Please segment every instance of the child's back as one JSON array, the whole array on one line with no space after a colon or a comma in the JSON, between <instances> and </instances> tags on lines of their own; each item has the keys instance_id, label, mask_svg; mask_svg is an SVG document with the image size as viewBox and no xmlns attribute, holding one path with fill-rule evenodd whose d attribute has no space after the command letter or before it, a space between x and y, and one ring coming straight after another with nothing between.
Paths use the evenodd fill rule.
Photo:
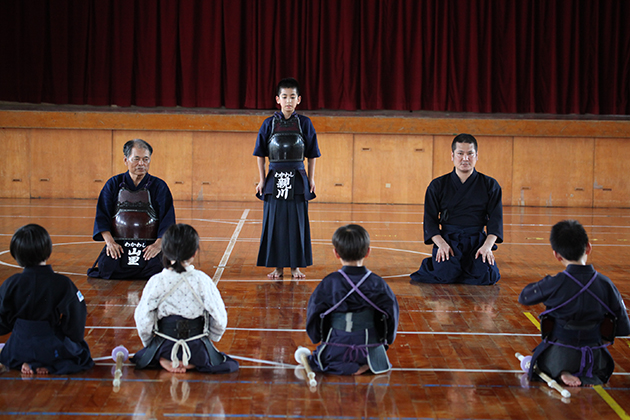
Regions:
<instances>
[{"instance_id":1,"label":"child's back","mask_svg":"<svg viewBox=\"0 0 630 420\"><path fill-rule=\"evenodd\" d=\"M391 368L386 353L388 346L394 341L398 325L399 309L397 300L393 292L383 279L363 266L363 260L369 253L369 235L360 225L348 225L338 229L333 236L335 254L343 264L342 269L327 276L317 286L308 303L306 328L310 339L315 343L322 342L310 358L310 364L315 371L346 375L364 373L368 368L374 373L383 373Z\"/></svg>"},{"instance_id":2,"label":"child's back","mask_svg":"<svg viewBox=\"0 0 630 420\"><path fill-rule=\"evenodd\" d=\"M87 369L93 366L88 346L84 339L84 333L87 311L83 296L70 279L53 271L51 265L42 265L51 254L48 250L49 237L45 229L37 225L28 225L19 229L12 240L12 253L18 262L25 267L23 272L10 277L0 287L0 335L13 332L0 354L0 363L14 369L21 368L24 373L31 374L34 370L40 373L67 374ZM33 245L33 238L37 239L41 243ZM42 257L41 265L35 262Z\"/></svg>"},{"instance_id":3,"label":"child's back","mask_svg":"<svg viewBox=\"0 0 630 420\"><path fill-rule=\"evenodd\" d=\"M578 386L582 384L601 384L607 382L614 369L614 363L607 349L606 338L611 341L616 336L630 334L630 324L623 300L617 289L609 278L596 272L592 265L586 264L587 256L592 250L584 228L577 221L564 221L557 224L552 228L551 241L555 257L565 265L566 269L554 276L547 276L538 282L530 284L524 288L519 297L519 302L528 305L543 303L547 310L541 313L541 328L544 341L535 349L531 365L537 364L540 369L554 378L559 378L568 386ZM609 325L607 314L612 315L616 321L616 332Z\"/></svg>"},{"instance_id":4,"label":"child's back","mask_svg":"<svg viewBox=\"0 0 630 420\"><path fill-rule=\"evenodd\" d=\"M135 319L139 335L145 347L136 353L132 359L138 369L161 366L171 372L182 373L194 368L199 371L209 373L223 373L232 372L238 369L238 363L225 354L218 351L210 341L219 341L227 326L227 312L219 291L210 277L192 266L192 262L199 246L199 236L192 226L181 224L171 225L164 235L162 245L164 270L151 278L146 285L135 313Z\"/></svg>"}]
</instances>

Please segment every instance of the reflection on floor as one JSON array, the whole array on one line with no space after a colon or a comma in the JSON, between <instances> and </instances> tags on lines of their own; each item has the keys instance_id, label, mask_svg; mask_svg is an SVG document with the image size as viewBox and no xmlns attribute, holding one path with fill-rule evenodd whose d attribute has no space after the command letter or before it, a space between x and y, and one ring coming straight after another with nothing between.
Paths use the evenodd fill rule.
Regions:
<instances>
[{"instance_id":1,"label":"reflection on floor","mask_svg":"<svg viewBox=\"0 0 630 420\"><path fill-rule=\"evenodd\" d=\"M33 222L47 227L55 245L50 262L55 270L67 274L84 293L88 307L86 338L94 358L100 359L94 369L79 375L23 378L17 370L0 374L0 415L4 418L66 417L166 417L352 419L356 418L589 419L623 418L630 410L630 351L628 339L618 339L611 351L618 367L606 387L571 389L571 399L563 398L543 384L524 381L515 352L528 354L539 340L536 328L524 312L537 316L544 308L518 305L518 292L528 283L562 270L552 256L548 241L549 227L559 220L572 217L584 223L594 246L591 262L614 281L626 300L630 302L630 210L614 209L505 208L505 241L495 253L503 277L495 287L410 285L408 276L431 250L422 241L422 206L403 206L311 204L310 213L315 265L304 270L308 277L301 281L274 281L266 279L268 269L255 266L263 210L259 203L176 203L178 221L194 225L202 237L202 248L195 265L216 280L229 312L228 330L216 347L238 358L242 368L237 373L211 376L197 373L175 374L157 370L137 371L125 363L119 391L112 386L114 362L108 357L115 346L123 344L133 353L141 347L132 316L145 282L89 279L85 274L103 245L91 241L95 202L82 200L0 200L0 281L19 271L7 250L11 236L19 226ZM339 268L329 241L336 227L351 222L362 224L371 234L372 252L365 265L386 279L399 299L401 315L399 332L388 353L394 369L386 375L350 377L317 375L317 386L310 389L294 359L294 351L301 345L314 349L304 330L307 300L320 278Z\"/></svg>"}]
</instances>

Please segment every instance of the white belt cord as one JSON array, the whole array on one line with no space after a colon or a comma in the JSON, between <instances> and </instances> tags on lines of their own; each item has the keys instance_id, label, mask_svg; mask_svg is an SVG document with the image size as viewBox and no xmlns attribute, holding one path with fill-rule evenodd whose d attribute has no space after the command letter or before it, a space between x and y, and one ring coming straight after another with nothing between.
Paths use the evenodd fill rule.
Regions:
<instances>
[{"instance_id":1,"label":"white belt cord","mask_svg":"<svg viewBox=\"0 0 630 420\"><path fill-rule=\"evenodd\" d=\"M171 359L173 368L179 367L180 363L177 354L180 348L182 349L182 363L184 367L188 366L191 355L191 352L187 342L202 338L207 335L204 333L185 339L176 339L172 337L162 333L158 331L153 332L159 336L174 342L174 343L171 353Z\"/></svg>"}]
</instances>

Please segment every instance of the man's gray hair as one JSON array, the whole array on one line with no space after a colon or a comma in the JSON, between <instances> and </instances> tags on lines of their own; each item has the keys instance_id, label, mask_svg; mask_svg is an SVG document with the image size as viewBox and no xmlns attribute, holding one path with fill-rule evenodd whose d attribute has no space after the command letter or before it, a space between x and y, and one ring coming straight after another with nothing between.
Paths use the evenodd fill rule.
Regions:
<instances>
[{"instance_id":1,"label":"man's gray hair","mask_svg":"<svg viewBox=\"0 0 630 420\"><path fill-rule=\"evenodd\" d=\"M141 139L134 139L126 142L123 148L124 157L129 158L132 150L134 147L142 149L148 150L151 156L153 152L153 149L149 143Z\"/></svg>"}]
</instances>

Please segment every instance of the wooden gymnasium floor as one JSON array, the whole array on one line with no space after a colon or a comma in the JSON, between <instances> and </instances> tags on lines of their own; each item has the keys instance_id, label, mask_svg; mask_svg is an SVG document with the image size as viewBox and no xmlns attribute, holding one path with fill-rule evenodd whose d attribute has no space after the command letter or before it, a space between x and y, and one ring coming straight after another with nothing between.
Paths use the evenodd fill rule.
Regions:
<instances>
[{"instance_id":1,"label":"wooden gymnasium floor","mask_svg":"<svg viewBox=\"0 0 630 420\"><path fill-rule=\"evenodd\" d=\"M263 206L257 202L176 202L177 220L194 225L203 239L197 266L216 280L228 309L228 329L217 348L241 359L241 371L228 375L172 374L162 371L134 371L133 365L125 365L121 389L116 393L112 385L112 360L102 360L89 372L65 377L58 376L25 378L16 370L0 375L0 417L5 418L187 418L237 418L349 419L362 418L485 419L627 419L630 412L630 340L618 339L611 351L617 364L615 373L606 387L571 389L572 398L564 399L541 383L524 383L515 352L529 353L538 341L537 329L526 313L536 316L543 308L519 306L517 296L525 284L562 269L552 257L547 239L551 224L565 218L576 218L584 224L594 245L591 262L616 283L626 301L630 303L630 210L624 209L536 208L505 207L505 242L496 253L503 279L492 287L411 285L407 278L431 249L422 243L422 206L311 204L310 213L315 265L305 270L306 281L267 281L267 269L255 267ZM398 336L388 353L394 368L388 375L351 377L318 376L317 389L311 389L295 375L294 351L299 344L314 348L304 331L307 299L323 275L340 268L331 251L330 238L336 227L351 222L363 224L372 236L372 253L366 265L387 280L399 299L401 314ZM44 225L51 234L55 245L50 262L56 270L69 275L86 297L89 312L85 337L95 358L106 359L116 345L124 344L132 353L142 347L134 328L133 313L145 282L92 280L84 275L103 245L91 241L95 201L79 200L0 200L0 280L19 271L7 250L14 229L31 221Z\"/></svg>"}]
</instances>

